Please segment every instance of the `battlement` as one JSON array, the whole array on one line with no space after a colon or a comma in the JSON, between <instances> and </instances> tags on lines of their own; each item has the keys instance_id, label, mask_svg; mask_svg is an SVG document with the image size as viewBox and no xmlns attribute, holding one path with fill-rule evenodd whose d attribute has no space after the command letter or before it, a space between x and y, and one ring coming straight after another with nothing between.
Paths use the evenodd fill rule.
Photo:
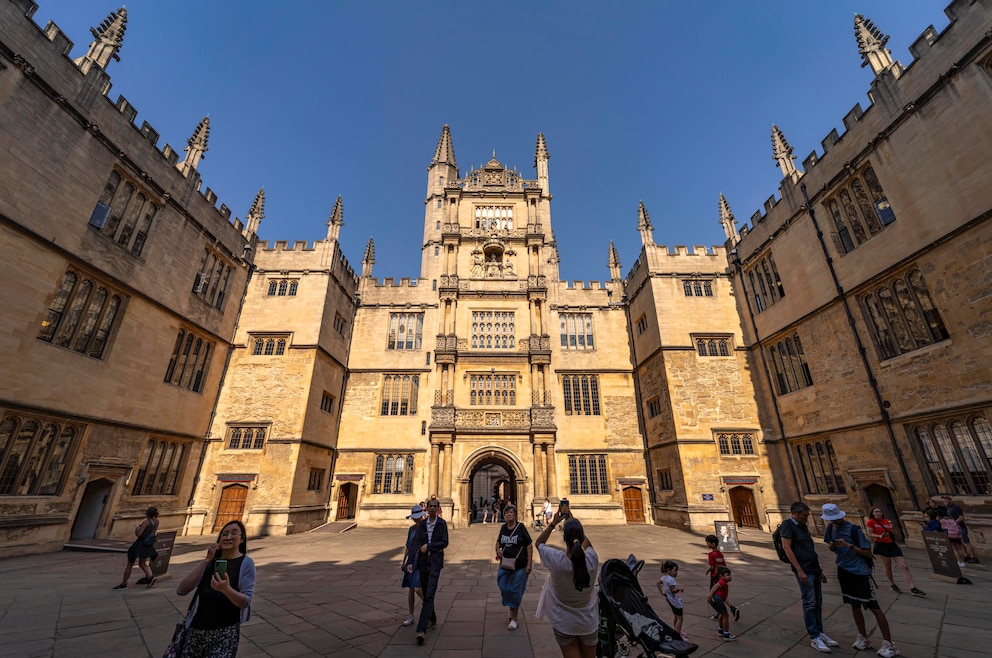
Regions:
<instances>
[{"instance_id":1,"label":"battlement","mask_svg":"<svg viewBox=\"0 0 992 658\"><path fill-rule=\"evenodd\" d=\"M198 175L191 171L186 177L176 168L180 155L167 144L160 150L157 145L161 134L146 121L136 124L138 111L123 95L119 95L116 102L111 101L108 95L111 88L110 75L98 66L80 66L69 56L76 44L52 20L42 29L33 18L39 6L31 0L7 0L0 11L9 17L5 24L10 26L10 44L22 59L24 75L44 80L42 87L59 104L73 107L88 121L86 128L93 134L112 141L119 150L120 159L127 162L145 178L158 181L160 187L165 190L183 187L183 180L195 175L194 189L203 202L213 208L219 218L241 233L244 227L225 204L217 205L217 195L209 188L202 192ZM100 96L119 113L137 134L138 140L133 140L100 117L102 110L96 103ZM146 142L168 166L160 170L141 155L138 144ZM10 19L23 15L29 28L17 34L18 23ZM171 176L172 180L166 183L165 176ZM40 32L41 39L33 37Z\"/></svg>"},{"instance_id":2,"label":"battlement","mask_svg":"<svg viewBox=\"0 0 992 658\"><path fill-rule=\"evenodd\" d=\"M305 240L293 242L292 246L285 239L276 241L260 241L257 246L255 263L261 269L277 271L299 271L328 270L341 281L350 281L357 286L358 278L337 242L333 242L333 252L329 254L326 247L331 242L319 240L312 243Z\"/></svg>"},{"instance_id":3,"label":"battlement","mask_svg":"<svg viewBox=\"0 0 992 658\"><path fill-rule=\"evenodd\" d=\"M722 271L726 266L727 251L724 246L693 245L691 248L684 245L676 245L672 247L665 245L650 245L644 248L629 270L625 278L625 285L629 286L652 274L680 272L707 272Z\"/></svg>"},{"instance_id":4,"label":"battlement","mask_svg":"<svg viewBox=\"0 0 992 658\"><path fill-rule=\"evenodd\" d=\"M871 82L868 94L869 104L865 109L858 102L842 117L843 132L833 127L820 142L820 152L814 149L802 161L802 170L793 178L784 178L779 185L778 196L772 194L750 218L750 226L742 226L740 232L742 239L764 224L783 199L790 199L786 215L790 216L801 207L799 184L805 182L811 196L836 176L866 145L886 137L888 129L902 117L918 110L917 104L928 99L934 92L934 84L948 80L960 70L959 61L973 45L979 42L992 26L989 16L990 0L954 0L943 10L950 22L940 33L930 24L911 44L908 49L913 59L905 68L899 63L880 73ZM784 216L775 219L775 224L788 218ZM761 232L776 230L772 225Z\"/></svg>"},{"instance_id":5,"label":"battlement","mask_svg":"<svg viewBox=\"0 0 992 658\"><path fill-rule=\"evenodd\" d=\"M607 288L605 282L592 280L592 281L575 280L571 281L563 281L566 290L606 290Z\"/></svg>"}]
</instances>

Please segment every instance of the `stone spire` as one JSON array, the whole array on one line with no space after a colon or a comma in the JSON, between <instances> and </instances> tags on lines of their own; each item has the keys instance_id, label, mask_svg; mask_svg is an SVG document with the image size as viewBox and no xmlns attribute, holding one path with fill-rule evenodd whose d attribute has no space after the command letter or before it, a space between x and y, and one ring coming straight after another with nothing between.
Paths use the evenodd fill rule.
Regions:
<instances>
[{"instance_id":1,"label":"stone spire","mask_svg":"<svg viewBox=\"0 0 992 658\"><path fill-rule=\"evenodd\" d=\"M258 229L261 220L265 217L264 210L265 200L264 187L258 191L246 217L246 232L249 234L257 234Z\"/></svg>"},{"instance_id":2,"label":"stone spire","mask_svg":"<svg viewBox=\"0 0 992 658\"><path fill-rule=\"evenodd\" d=\"M735 243L739 240L739 234L737 228L737 222L724 195L721 193L719 198L720 214L720 223L724 230L727 239Z\"/></svg>"},{"instance_id":3,"label":"stone spire","mask_svg":"<svg viewBox=\"0 0 992 658\"><path fill-rule=\"evenodd\" d=\"M794 180L799 176L794 163L795 157L793 154L793 149L788 143L780 129L773 123L771 136L773 149L773 159L775 159L783 174L783 178L790 178Z\"/></svg>"},{"instance_id":4,"label":"stone spire","mask_svg":"<svg viewBox=\"0 0 992 658\"><path fill-rule=\"evenodd\" d=\"M125 8L121 7L116 12L109 14L105 20L96 28L90 28L95 41L90 43L87 54L75 60L76 65L85 73L95 64L105 71L111 59L121 61L118 52L122 46L127 24L127 13Z\"/></svg>"},{"instance_id":5,"label":"stone spire","mask_svg":"<svg viewBox=\"0 0 992 658\"><path fill-rule=\"evenodd\" d=\"M375 262L374 243L372 238L370 236L362 261L362 271L361 278L368 278L372 277L372 269Z\"/></svg>"},{"instance_id":6,"label":"stone spire","mask_svg":"<svg viewBox=\"0 0 992 658\"><path fill-rule=\"evenodd\" d=\"M871 66L873 72L876 77L883 72L893 67L895 63L891 56L891 52L884 47L890 37L882 33L872 22L858 13L854 18L854 28L860 54L862 58L862 67Z\"/></svg>"},{"instance_id":7,"label":"stone spire","mask_svg":"<svg viewBox=\"0 0 992 658\"><path fill-rule=\"evenodd\" d=\"M445 164L457 168L449 124L444 124L434 156L430 164L430 168L440 164Z\"/></svg>"},{"instance_id":8,"label":"stone spire","mask_svg":"<svg viewBox=\"0 0 992 658\"><path fill-rule=\"evenodd\" d=\"M208 141L210 129L209 115L206 115L199 123L193 134L187 141L187 146L183 149L188 153L183 162L176 166L186 176L190 170L195 170L200 160L205 157L205 153L208 149Z\"/></svg>"},{"instance_id":9,"label":"stone spire","mask_svg":"<svg viewBox=\"0 0 992 658\"><path fill-rule=\"evenodd\" d=\"M344 225L343 216L342 198L339 194L337 198L327 223L328 229L326 240L338 240L341 227Z\"/></svg>"},{"instance_id":10,"label":"stone spire","mask_svg":"<svg viewBox=\"0 0 992 658\"><path fill-rule=\"evenodd\" d=\"M543 133L538 133L537 140L535 158L535 163L534 165L537 170L537 176L538 182L545 194L550 197L548 160L551 157L548 151Z\"/></svg>"},{"instance_id":11,"label":"stone spire","mask_svg":"<svg viewBox=\"0 0 992 658\"><path fill-rule=\"evenodd\" d=\"M610 270L612 282L621 280L621 263L613 241L611 240L609 250L609 258L608 265Z\"/></svg>"},{"instance_id":12,"label":"stone spire","mask_svg":"<svg viewBox=\"0 0 992 658\"><path fill-rule=\"evenodd\" d=\"M549 245L551 252L551 254L548 260L548 263L556 267L560 262L560 256L556 239L552 232L551 241Z\"/></svg>"},{"instance_id":13,"label":"stone spire","mask_svg":"<svg viewBox=\"0 0 992 658\"><path fill-rule=\"evenodd\" d=\"M653 244L653 229L648 212L645 207L642 201L639 202L638 217L638 225L637 227L641 235L642 243L645 246Z\"/></svg>"}]
</instances>

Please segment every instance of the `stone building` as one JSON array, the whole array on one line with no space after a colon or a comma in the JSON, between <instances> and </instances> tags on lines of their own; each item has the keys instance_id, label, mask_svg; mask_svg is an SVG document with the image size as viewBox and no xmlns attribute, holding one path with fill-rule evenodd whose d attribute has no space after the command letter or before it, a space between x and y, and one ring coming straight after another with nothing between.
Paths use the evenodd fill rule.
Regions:
<instances>
[{"instance_id":1,"label":"stone building","mask_svg":"<svg viewBox=\"0 0 992 658\"><path fill-rule=\"evenodd\" d=\"M121 8L96 28L87 54L74 61L67 56L73 44L52 22L43 30L30 19L36 6L29 0L0 2L0 242L0 313L3 319L0 343L5 355L0 376L0 555L58 549L69 539L127 537L150 504L159 507L163 530L183 528L248 276L258 223L243 226L201 183L197 167L208 147L209 121L204 119L186 144L184 158L169 146L157 147L158 133L146 122L135 125L136 110L123 97L110 101L107 68L123 44L127 15Z\"/></svg>"},{"instance_id":2,"label":"stone building","mask_svg":"<svg viewBox=\"0 0 992 658\"><path fill-rule=\"evenodd\" d=\"M776 471L769 461L760 424L724 249L696 246L691 252L685 247L670 248L655 244L649 214L642 202L637 216L642 242L641 254L625 280L636 373L635 387L647 448L647 465L654 477L655 499L653 507L656 522L711 533L714 521L732 518L738 525L769 529L783 514L774 484ZM733 215L721 195L721 212L725 228L733 231Z\"/></svg>"},{"instance_id":3,"label":"stone building","mask_svg":"<svg viewBox=\"0 0 992 658\"><path fill-rule=\"evenodd\" d=\"M928 496L948 492L966 505L973 542L987 547L992 540L992 372L990 358L992 206L992 129L986 119L992 105L992 4L988 0L954 0L945 11L951 22L941 34L928 27L909 48L915 60L904 68L885 47L888 37L862 16L855 17L855 35L864 63L874 73L867 109L857 105L843 118L844 134L832 130L798 170L784 132L772 126L773 154L783 174L778 197L770 198L739 236L729 232L727 246L764 436L792 489L812 506L829 501L864 513L879 504L911 542L919 542L918 525L905 517L921 507Z\"/></svg>"}]
</instances>

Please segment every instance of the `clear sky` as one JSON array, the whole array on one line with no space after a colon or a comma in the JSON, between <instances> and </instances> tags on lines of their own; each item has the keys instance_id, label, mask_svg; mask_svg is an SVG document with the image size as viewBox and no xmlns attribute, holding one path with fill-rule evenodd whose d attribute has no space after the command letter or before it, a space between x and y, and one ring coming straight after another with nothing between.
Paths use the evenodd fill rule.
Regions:
<instances>
[{"instance_id":1,"label":"clear sky","mask_svg":"<svg viewBox=\"0 0 992 658\"><path fill-rule=\"evenodd\" d=\"M853 31L854 13L862 13L888 35L893 57L909 66L908 46L931 24L940 32L947 26L943 3L918 0L745 1L673 2L662 1L432 2L193 0L131 0L121 61L110 63L111 99L123 94L162 137L179 151L205 113L212 119L209 150L199 167L203 180L238 217L244 217L259 187L266 189L266 217L259 228L262 241L323 239L335 197L343 196L345 225L340 238L345 254L357 270L368 238L375 237L378 277L418 276L427 172L442 126L450 123L457 161L463 172L496 156L532 179L536 133L544 132L551 157L552 219L560 250L562 279L605 280L609 240L616 242L625 274L640 252L636 206L641 199L649 210L658 244L723 244L717 197L723 191L741 225L777 190L781 175L771 156L770 127L776 122L794 148L798 166L833 128L843 131L842 117L857 103L867 108L871 71L862 67ZM96 0L38 0L37 23L54 20L75 43L73 58L85 53L92 28L118 5Z\"/></svg>"}]
</instances>

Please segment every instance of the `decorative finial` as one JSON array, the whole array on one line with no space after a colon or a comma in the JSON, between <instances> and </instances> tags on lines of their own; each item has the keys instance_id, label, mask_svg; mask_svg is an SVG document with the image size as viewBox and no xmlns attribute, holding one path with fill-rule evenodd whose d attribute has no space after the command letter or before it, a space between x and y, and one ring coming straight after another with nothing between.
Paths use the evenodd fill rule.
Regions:
<instances>
[{"instance_id":1,"label":"decorative finial","mask_svg":"<svg viewBox=\"0 0 992 658\"><path fill-rule=\"evenodd\" d=\"M441 164L446 164L457 169L449 124L444 124L434 156L430 164L431 167Z\"/></svg>"},{"instance_id":2,"label":"decorative finial","mask_svg":"<svg viewBox=\"0 0 992 658\"><path fill-rule=\"evenodd\" d=\"M609 248L609 256L608 265L611 275L611 280L617 281L621 279L620 273L621 267L620 260L613 241L611 241Z\"/></svg>"},{"instance_id":3,"label":"decorative finial","mask_svg":"<svg viewBox=\"0 0 992 658\"><path fill-rule=\"evenodd\" d=\"M372 277L372 267L375 262L375 255L373 238L370 236L362 261L362 278Z\"/></svg>"},{"instance_id":4,"label":"decorative finial","mask_svg":"<svg viewBox=\"0 0 992 658\"><path fill-rule=\"evenodd\" d=\"M646 246L652 244L653 244L653 227L651 223L650 218L643 201L639 201L638 216L638 229L641 234L642 244Z\"/></svg>"},{"instance_id":5,"label":"decorative finial","mask_svg":"<svg viewBox=\"0 0 992 658\"><path fill-rule=\"evenodd\" d=\"M778 127L773 124L771 137L773 149L773 157L777 162L785 178L795 177L797 171L794 163L795 157L793 154L793 150Z\"/></svg>"},{"instance_id":6,"label":"decorative finial","mask_svg":"<svg viewBox=\"0 0 992 658\"><path fill-rule=\"evenodd\" d=\"M246 229L249 234L257 234L258 228L261 220L265 217L264 210L265 201L264 186L257 193L246 217L247 223Z\"/></svg>"},{"instance_id":7,"label":"decorative finial","mask_svg":"<svg viewBox=\"0 0 992 658\"><path fill-rule=\"evenodd\" d=\"M195 170L200 160L205 157L205 153L208 149L208 141L210 130L209 114L200 121L191 137L187 141L187 146L183 149L188 153L183 162L177 166L184 175L191 170Z\"/></svg>"},{"instance_id":8,"label":"decorative finial","mask_svg":"<svg viewBox=\"0 0 992 658\"><path fill-rule=\"evenodd\" d=\"M724 195L721 193L719 198L720 214L720 223L724 230L727 239L732 240L736 242L739 238L736 220Z\"/></svg>"},{"instance_id":9,"label":"decorative finial","mask_svg":"<svg viewBox=\"0 0 992 658\"><path fill-rule=\"evenodd\" d=\"M339 194L337 198L327 223L328 227L327 240L338 240L341 228L344 224L343 217L343 209L342 198Z\"/></svg>"},{"instance_id":10,"label":"decorative finial","mask_svg":"<svg viewBox=\"0 0 992 658\"><path fill-rule=\"evenodd\" d=\"M885 46L890 37L882 33L872 22L858 13L854 19L854 28L860 54L862 58L862 67L870 65L876 77L881 73L895 65L890 52Z\"/></svg>"},{"instance_id":11,"label":"decorative finial","mask_svg":"<svg viewBox=\"0 0 992 658\"><path fill-rule=\"evenodd\" d=\"M94 40L90 43L88 53L74 61L85 73L94 64L105 70L112 59L120 62L119 51L122 46L127 24L127 13L125 8L121 7L115 12L109 14L99 26L90 30Z\"/></svg>"},{"instance_id":12,"label":"decorative finial","mask_svg":"<svg viewBox=\"0 0 992 658\"><path fill-rule=\"evenodd\" d=\"M543 133L538 133L537 140L535 158L535 167L538 167L538 162L549 159L551 157L548 151Z\"/></svg>"}]
</instances>

